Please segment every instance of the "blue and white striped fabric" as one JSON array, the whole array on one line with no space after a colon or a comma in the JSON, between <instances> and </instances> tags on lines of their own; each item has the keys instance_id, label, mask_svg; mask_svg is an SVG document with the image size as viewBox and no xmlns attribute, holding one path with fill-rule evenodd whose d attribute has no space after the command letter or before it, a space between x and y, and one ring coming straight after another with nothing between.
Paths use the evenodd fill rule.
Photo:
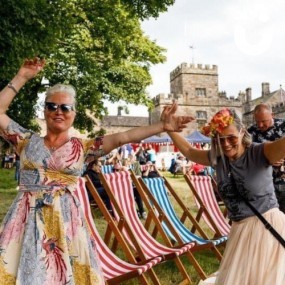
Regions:
<instances>
[{"instance_id":1,"label":"blue and white striped fabric","mask_svg":"<svg viewBox=\"0 0 285 285\"><path fill-rule=\"evenodd\" d=\"M206 244L210 242L215 245L219 245L227 240L227 236L222 237L217 239L209 240L204 239L198 236L193 233L179 220L168 196L166 187L163 178L143 178L144 183L145 183L155 198L166 215L172 223L178 233L181 237L184 243L195 241L198 245ZM162 224L165 231L171 239L176 240L173 236L168 228L165 224Z\"/></svg>"},{"instance_id":2,"label":"blue and white striped fabric","mask_svg":"<svg viewBox=\"0 0 285 285\"><path fill-rule=\"evenodd\" d=\"M113 165L111 164L106 164L108 165L103 165L101 166L101 170L103 174L109 174L114 172L113 169Z\"/></svg>"}]
</instances>

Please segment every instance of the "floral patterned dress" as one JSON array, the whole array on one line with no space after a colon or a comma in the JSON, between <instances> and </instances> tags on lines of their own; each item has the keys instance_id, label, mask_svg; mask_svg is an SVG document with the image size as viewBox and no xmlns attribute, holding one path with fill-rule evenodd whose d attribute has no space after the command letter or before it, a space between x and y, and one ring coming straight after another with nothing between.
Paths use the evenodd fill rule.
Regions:
<instances>
[{"instance_id":1,"label":"floral patterned dress","mask_svg":"<svg viewBox=\"0 0 285 285\"><path fill-rule=\"evenodd\" d=\"M104 154L100 147L102 143L102 138L87 140L73 138L52 153L46 146L43 138L23 128L12 120L2 136L15 146L16 150L20 155L20 190L9 210L0 227L0 285L59 285L63 284L94 285L102 285L104 281L94 242L77 198L74 194L77 188L77 184L85 161L88 156L98 157Z\"/></svg>"}]
</instances>

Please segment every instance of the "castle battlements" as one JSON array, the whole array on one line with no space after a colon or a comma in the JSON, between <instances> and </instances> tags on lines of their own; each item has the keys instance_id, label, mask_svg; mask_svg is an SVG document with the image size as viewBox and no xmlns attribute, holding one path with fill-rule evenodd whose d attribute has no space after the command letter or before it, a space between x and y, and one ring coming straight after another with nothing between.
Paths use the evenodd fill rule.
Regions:
<instances>
[{"instance_id":1,"label":"castle battlements","mask_svg":"<svg viewBox=\"0 0 285 285\"><path fill-rule=\"evenodd\" d=\"M173 100L177 100L179 104L179 99L183 98L183 94L165 93L161 93L157 95L152 99L155 106L162 104L172 104Z\"/></svg>"},{"instance_id":2,"label":"castle battlements","mask_svg":"<svg viewBox=\"0 0 285 285\"><path fill-rule=\"evenodd\" d=\"M170 78L171 80L175 78L178 75L182 73L187 73L198 74L196 73L203 74L213 74L217 75L218 73L218 69L217 65L201 64L183 63L182 63L173 70L170 74Z\"/></svg>"},{"instance_id":3,"label":"castle battlements","mask_svg":"<svg viewBox=\"0 0 285 285\"><path fill-rule=\"evenodd\" d=\"M175 100L180 104L184 104L187 100L186 96L182 94L166 93L160 93L152 99L155 106L168 104L172 104L173 100ZM227 96L225 91L220 91L217 98L211 98L212 103L219 104L223 105L222 104L224 103L228 105L228 104L232 104L233 106L237 106L241 104L241 99L240 97L228 96L230 97ZM200 104L202 99L203 102L208 99L204 98L196 98L195 102L194 99L191 104L187 103L190 105L192 104L196 106L196 103Z\"/></svg>"}]
</instances>

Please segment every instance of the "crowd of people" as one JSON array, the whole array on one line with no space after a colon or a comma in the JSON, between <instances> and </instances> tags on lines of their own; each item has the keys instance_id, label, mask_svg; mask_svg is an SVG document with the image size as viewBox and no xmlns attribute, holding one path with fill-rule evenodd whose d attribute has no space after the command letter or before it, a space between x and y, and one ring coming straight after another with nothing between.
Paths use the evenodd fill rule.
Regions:
<instances>
[{"instance_id":1,"label":"crowd of people","mask_svg":"<svg viewBox=\"0 0 285 285\"><path fill-rule=\"evenodd\" d=\"M16 162L16 154L14 152L6 151L2 156L2 168L10 169L14 167Z\"/></svg>"},{"instance_id":2,"label":"crowd of people","mask_svg":"<svg viewBox=\"0 0 285 285\"><path fill-rule=\"evenodd\" d=\"M153 148L149 147L144 148L141 143L138 148L134 149L131 144L127 144L114 150L109 156L103 157L88 164L87 170L83 172L83 176L88 175L98 192L105 204L110 213L113 215L113 212L111 204L107 194L100 180L100 174L104 168L104 167L108 167L109 171L113 172L133 170L136 175L138 176L151 178L160 176L159 171L155 165L155 161L150 161L154 156L148 156L148 150ZM147 215L141 198L135 186L133 187L134 195L137 206L137 210L139 218L146 219ZM93 198L89 192L90 203L95 202ZM143 155L144 159L141 159ZM127 150L127 154L125 153Z\"/></svg>"},{"instance_id":3,"label":"crowd of people","mask_svg":"<svg viewBox=\"0 0 285 285\"><path fill-rule=\"evenodd\" d=\"M228 211L228 217L232 221L231 228L223 258L214 284L219 285L245 284L250 285L285 285L285 250L280 241L271 232L272 227L280 234L281 238L285 238L284 192L283 188L285 147L284 120L274 119L269 105L259 104L254 111L256 124L248 129L243 125L241 117L235 110L225 108L219 111L203 129L205 135L211 138L211 149L199 149L191 145L180 133L194 118L190 116L176 116L177 103L165 106L159 122L149 126L135 128L128 131L87 139L71 137L69 133L76 115L76 91L71 85L57 84L49 88L46 92L44 113L46 124L46 135L42 136L25 128L9 118L6 112L14 98L27 81L39 74L45 65L45 61L38 58L25 61L13 79L0 93L0 124L1 136L11 144L19 157L19 192L0 226L0 280L7 284L78 284L93 285L104 284L104 278L93 237L90 233L78 198L74 194L77 188L79 178L83 175L89 175L110 212L112 212L110 201L98 178L103 165L112 165L112 171L120 171L132 168L136 174L145 177L155 177L159 174L156 168L156 155L151 146L146 150L141 145L134 151L129 143L166 131L180 152L181 170L186 172L185 160L191 163L191 174L206 175L205 168L214 170L219 192ZM140 216L144 213L143 206L136 197ZM259 212L267 222L267 227L262 223L255 211Z\"/></svg>"}]
</instances>

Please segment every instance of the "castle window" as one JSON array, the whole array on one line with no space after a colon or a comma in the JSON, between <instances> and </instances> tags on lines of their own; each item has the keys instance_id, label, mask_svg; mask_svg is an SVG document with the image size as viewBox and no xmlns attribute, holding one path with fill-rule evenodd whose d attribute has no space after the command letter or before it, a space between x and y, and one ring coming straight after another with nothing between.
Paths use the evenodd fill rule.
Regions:
<instances>
[{"instance_id":1,"label":"castle window","mask_svg":"<svg viewBox=\"0 0 285 285\"><path fill-rule=\"evenodd\" d=\"M196 111L196 119L199 120L207 120L207 115L206 111Z\"/></svg>"},{"instance_id":2,"label":"castle window","mask_svg":"<svg viewBox=\"0 0 285 285\"><path fill-rule=\"evenodd\" d=\"M196 96L205 97L206 97L206 88L196 88L195 91Z\"/></svg>"}]
</instances>

